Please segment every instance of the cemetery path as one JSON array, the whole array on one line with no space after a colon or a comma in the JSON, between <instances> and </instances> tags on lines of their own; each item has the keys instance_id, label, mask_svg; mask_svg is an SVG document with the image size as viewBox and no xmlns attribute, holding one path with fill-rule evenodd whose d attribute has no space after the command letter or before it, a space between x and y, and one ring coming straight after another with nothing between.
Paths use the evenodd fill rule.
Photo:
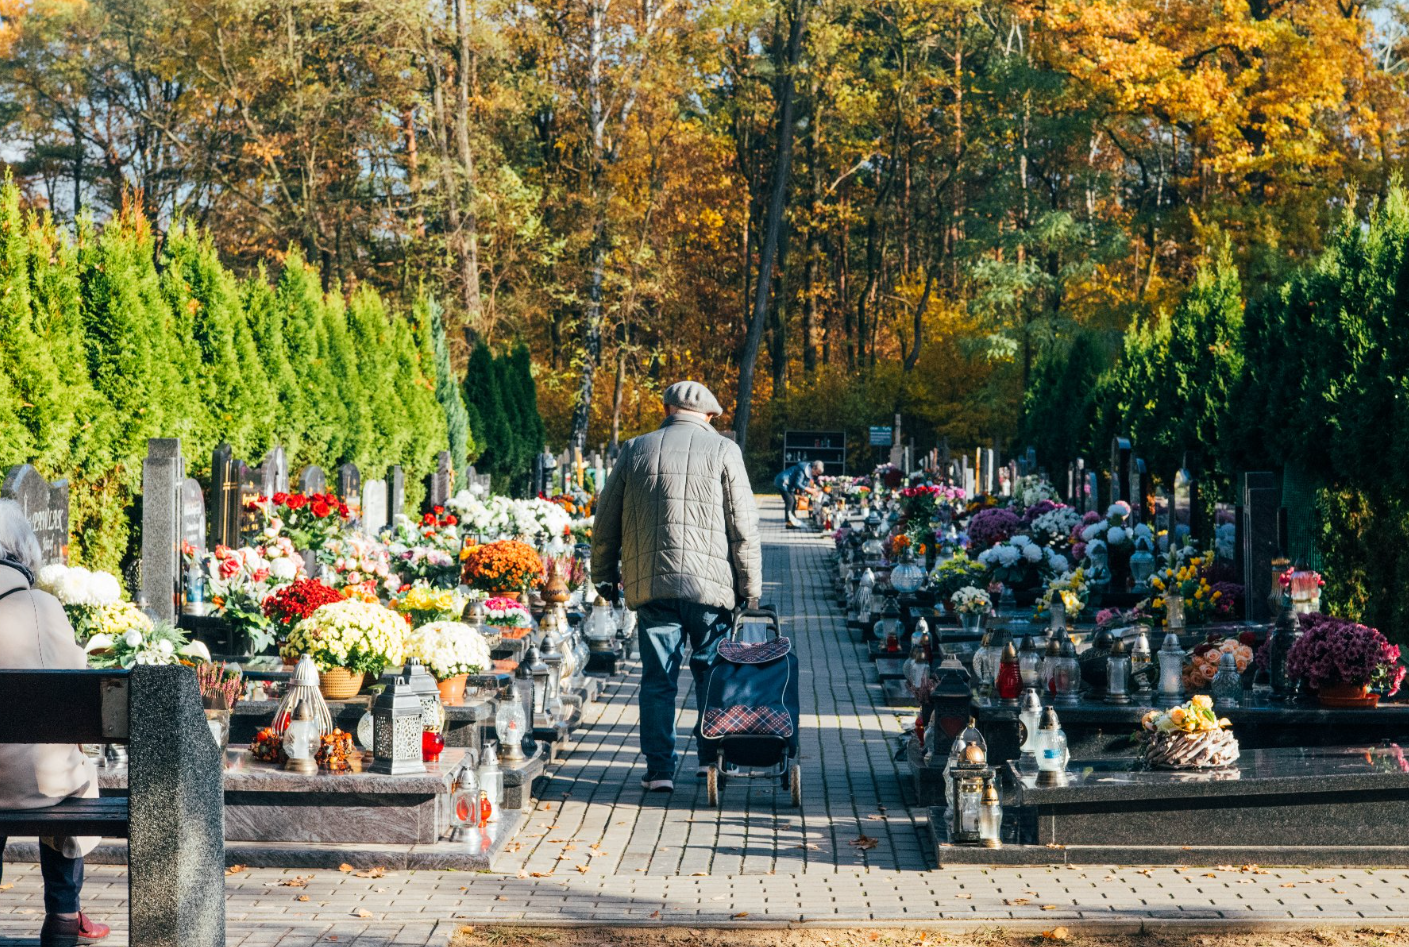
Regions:
<instances>
[{"instance_id":1,"label":"cemetery path","mask_svg":"<svg viewBox=\"0 0 1409 947\"><path fill-rule=\"evenodd\" d=\"M496 873L394 872L370 879L335 871L243 870L226 878L230 947L446 945L460 925L473 923L712 925L926 926L1035 929L1096 927L1107 932L1154 927L1293 929L1409 925L1409 870L1201 868L935 868L923 842L925 827L910 811L906 773L894 759L904 714L886 707L860 646L851 640L831 599L824 537L783 531L778 499L764 498L766 600L776 605L801 659L804 805L798 813L772 781L735 782L726 788L722 811L707 809L688 743L695 712L684 673L676 722L683 764L673 796L643 795L636 728L636 675L609 683ZM36 865L8 865L0 891L0 945L34 944L42 913L42 888ZM127 886L124 868L93 865L84 890L85 911L116 928L112 944L125 944Z\"/></svg>"}]
</instances>

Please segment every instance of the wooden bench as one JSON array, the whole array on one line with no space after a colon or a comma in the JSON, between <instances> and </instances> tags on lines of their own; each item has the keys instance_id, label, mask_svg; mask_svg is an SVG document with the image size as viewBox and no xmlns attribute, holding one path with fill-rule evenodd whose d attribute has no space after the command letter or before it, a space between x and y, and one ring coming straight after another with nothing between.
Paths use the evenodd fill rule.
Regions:
<instances>
[{"instance_id":1,"label":"wooden bench","mask_svg":"<svg viewBox=\"0 0 1409 947\"><path fill-rule=\"evenodd\" d=\"M223 758L206 725L193 670L176 666L110 670L42 671L0 670L0 744L73 743L126 744L129 748L129 795L64 801L46 809L0 810L0 837L86 835L128 839L129 941L134 947L224 947Z\"/></svg>"}]
</instances>

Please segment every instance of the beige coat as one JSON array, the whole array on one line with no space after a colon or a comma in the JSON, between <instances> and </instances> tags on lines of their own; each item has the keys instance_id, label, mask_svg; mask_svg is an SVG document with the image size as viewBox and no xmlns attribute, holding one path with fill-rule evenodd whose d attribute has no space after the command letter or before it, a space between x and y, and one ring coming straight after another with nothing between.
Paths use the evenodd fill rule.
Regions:
<instances>
[{"instance_id":1,"label":"beige coat","mask_svg":"<svg viewBox=\"0 0 1409 947\"><path fill-rule=\"evenodd\" d=\"M667 419L659 429L626 442L598 500L593 526L592 570L594 583L613 581L619 559L628 607L634 608L651 601L678 599L715 607L733 608L740 599L759 598L762 586L761 548L758 535L757 512L740 449L733 441L718 434L704 419L679 413Z\"/></svg>"},{"instance_id":2,"label":"beige coat","mask_svg":"<svg viewBox=\"0 0 1409 947\"><path fill-rule=\"evenodd\" d=\"M12 670L45 669L86 669L86 656L75 640L74 632L60 603L49 593L32 589L25 575L14 567L0 563L0 621L0 668ZM69 797L97 798L98 782L95 764L74 744L0 744L0 809L27 809L49 807ZM54 848L73 858L86 853L98 844L97 837L45 840Z\"/></svg>"}]
</instances>

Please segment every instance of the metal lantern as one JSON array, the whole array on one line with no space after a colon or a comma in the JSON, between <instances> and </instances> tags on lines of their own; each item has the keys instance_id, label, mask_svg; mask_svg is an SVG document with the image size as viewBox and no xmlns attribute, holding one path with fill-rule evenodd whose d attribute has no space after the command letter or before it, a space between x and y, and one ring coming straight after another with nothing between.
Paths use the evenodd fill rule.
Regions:
<instances>
[{"instance_id":1,"label":"metal lantern","mask_svg":"<svg viewBox=\"0 0 1409 947\"><path fill-rule=\"evenodd\" d=\"M284 731L282 745L287 758L284 768L289 771L304 774L316 773L318 768L315 758L321 743L321 734L307 702L300 701L294 709L293 714Z\"/></svg>"},{"instance_id":2,"label":"metal lantern","mask_svg":"<svg viewBox=\"0 0 1409 947\"><path fill-rule=\"evenodd\" d=\"M1242 699L1242 675L1238 672L1236 655L1231 652L1224 652L1220 658L1219 667L1211 683L1211 689L1215 709L1228 709L1240 707Z\"/></svg>"},{"instance_id":3,"label":"metal lantern","mask_svg":"<svg viewBox=\"0 0 1409 947\"><path fill-rule=\"evenodd\" d=\"M1074 644L1069 637L1062 637L1060 647L1060 655L1055 665L1053 676L1055 687L1055 702L1064 705L1073 705L1079 703L1082 684L1081 670Z\"/></svg>"},{"instance_id":4,"label":"metal lantern","mask_svg":"<svg viewBox=\"0 0 1409 947\"><path fill-rule=\"evenodd\" d=\"M1027 688L1032 688L1037 686L1040 680L1040 674L1042 662L1042 654L1032 636L1028 635L1023 638L1018 654L1019 670L1023 686Z\"/></svg>"},{"instance_id":5,"label":"metal lantern","mask_svg":"<svg viewBox=\"0 0 1409 947\"><path fill-rule=\"evenodd\" d=\"M422 756L422 706L410 680L409 672L403 671L402 675L394 677L377 698L373 706L373 762L370 772L390 775L418 774L426 772Z\"/></svg>"},{"instance_id":6,"label":"metal lantern","mask_svg":"<svg viewBox=\"0 0 1409 947\"><path fill-rule=\"evenodd\" d=\"M940 743L961 728L963 721L968 718L971 707L970 678L968 673L956 657L947 654L943 659L934 674L930 700L931 712L926 733L926 762L931 762L940 754L950 752L950 743Z\"/></svg>"},{"instance_id":7,"label":"metal lantern","mask_svg":"<svg viewBox=\"0 0 1409 947\"><path fill-rule=\"evenodd\" d=\"M1297 682L1289 677L1287 671L1287 658L1292 647L1301 636L1300 620L1292 605L1290 593L1284 592L1280 611L1268 643L1268 658L1273 697L1289 701L1296 697Z\"/></svg>"},{"instance_id":8,"label":"metal lantern","mask_svg":"<svg viewBox=\"0 0 1409 947\"><path fill-rule=\"evenodd\" d=\"M1131 556L1129 566L1136 590L1148 590L1149 582L1155 571L1155 558L1148 539L1142 536L1135 540L1135 550Z\"/></svg>"},{"instance_id":9,"label":"metal lantern","mask_svg":"<svg viewBox=\"0 0 1409 947\"><path fill-rule=\"evenodd\" d=\"M404 673L420 703L423 728L428 731L440 733L445 723L445 712L435 679L416 656L412 656L407 661L404 668Z\"/></svg>"},{"instance_id":10,"label":"metal lantern","mask_svg":"<svg viewBox=\"0 0 1409 947\"><path fill-rule=\"evenodd\" d=\"M980 806L979 825L980 844L986 848L1001 848L1002 807L997 787L991 779L986 786Z\"/></svg>"},{"instance_id":11,"label":"metal lantern","mask_svg":"<svg viewBox=\"0 0 1409 947\"><path fill-rule=\"evenodd\" d=\"M1162 647L1158 653L1159 671L1158 705L1164 707L1175 707L1184 702L1183 669L1185 653L1175 632L1171 631L1166 634Z\"/></svg>"},{"instance_id":12,"label":"metal lantern","mask_svg":"<svg viewBox=\"0 0 1409 947\"><path fill-rule=\"evenodd\" d=\"M1038 786L1057 786L1064 785L1066 781L1065 770L1068 756L1067 741L1054 708L1048 706L1043 712L1035 741L1036 759L1038 770Z\"/></svg>"},{"instance_id":13,"label":"metal lantern","mask_svg":"<svg viewBox=\"0 0 1409 947\"><path fill-rule=\"evenodd\" d=\"M1021 761L1029 763L1035 761L1035 740L1043 709L1042 701L1035 688L1030 687L1025 690L1021 699L1018 720L1020 755Z\"/></svg>"},{"instance_id":14,"label":"metal lantern","mask_svg":"<svg viewBox=\"0 0 1409 947\"><path fill-rule=\"evenodd\" d=\"M1123 638L1116 638L1111 645L1107 661L1107 691L1105 699L1107 703L1120 704L1130 703L1130 687L1131 661Z\"/></svg>"},{"instance_id":15,"label":"metal lantern","mask_svg":"<svg viewBox=\"0 0 1409 947\"><path fill-rule=\"evenodd\" d=\"M495 731L499 741L499 755L502 762L519 762L525 759L522 745L528 729L526 714L522 702L516 693L511 697L499 701L495 718Z\"/></svg>"},{"instance_id":16,"label":"metal lantern","mask_svg":"<svg viewBox=\"0 0 1409 947\"><path fill-rule=\"evenodd\" d=\"M551 635L545 635L543 641L541 659L550 669L545 707L554 720L561 720L564 716L561 695L563 672L563 656L557 649L556 643Z\"/></svg>"},{"instance_id":17,"label":"metal lantern","mask_svg":"<svg viewBox=\"0 0 1409 947\"><path fill-rule=\"evenodd\" d=\"M873 534L862 543L861 552L864 561L870 566L881 566L885 561L884 545L881 539Z\"/></svg>"},{"instance_id":18,"label":"metal lantern","mask_svg":"<svg viewBox=\"0 0 1409 947\"><path fill-rule=\"evenodd\" d=\"M890 581L893 588L902 595L909 595L919 590L925 581L925 570L916 563L913 551L908 546L902 554L900 562L891 570Z\"/></svg>"},{"instance_id":19,"label":"metal lantern","mask_svg":"<svg viewBox=\"0 0 1409 947\"><path fill-rule=\"evenodd\" d=\"M958 759L948 773L951 804L951 812L949 824L949 842L957 844L976 844L981 841L980 828L980 813L985 789L992 784L992 773L987 764L986 751L974 740L965 743Z\"/></svg>"},{"instance_id":20,"label":"metal lantern","mask_svg":"<svg viewBox=\"0 0 1409 947\"><path fill-rule=\"evenodd\" d=\"M1135 695L1143 701L1147 700L1152 691L1152 681L1154 661L1148 636L1142 626L1140 626L1130 647L1131 661L1131 677Z\"/></svg>"},{"instance_id":21,"label":"metal lantern","mask_svg":"<svg viewBox=\"0 0 1409 947\"><path fill-rule=\"evenodd\" d=\"M470 842L477 841L479 789L474 770L467 760L461 764L450 792L450 822L451 826L449 842Z\"/></svg>"},{"instance_id":22,"label":"metal lantern","mask_svg":"<svg viewBox=\"0 0 1409 947\"><path fill-rule=\"evenodd\" d=\"M533 727L551 728L555 722L549 710L548 698L552 669L542 661L536 647L529 646L521 666L525 667L532 682L532 693Z\"/></svg>"},{"instance_id":23,"label":"metal lantern","mask_svg":"<svg viewBox=\"0 0 1409 947\"><path fill-rule=\"evenodd\" d=\"M881 615L875 626L875 636L883 642L884 650L894 653L901 650L900 641L904 631L897 599L893 596L887 596Z\"/></svg>"},{"instance_id":24,"label":"metal lantern","mask_svg":"<svg viewBox=\"0 0 1409 947\"><path fill-rule=\"evenodd\" d=\"M304 654L299 659L291 676L290 683L286 693L275 711L272 726L276 732L282 733L292 717L292 712L298 703L307 703L313 720L318 724L320 735L332 732L333 724L331 715L319 686L320 681L317 667L311 655Z\"/></svg>"}]
</instances>

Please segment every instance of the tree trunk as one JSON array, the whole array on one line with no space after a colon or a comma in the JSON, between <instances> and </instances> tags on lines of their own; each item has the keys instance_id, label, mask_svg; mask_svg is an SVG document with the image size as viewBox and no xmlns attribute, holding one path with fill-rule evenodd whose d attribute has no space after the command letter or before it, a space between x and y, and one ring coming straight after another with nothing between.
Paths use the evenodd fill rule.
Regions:
<instances>
[{"instance_id":1,"label":"tree trunk","mask_svg":"<svg viewBox=\"0 0 1409 947\"><path fill-rule=\"evenodd\" d=\"M456 108L457 141L465 198L462 227L459 231L459 245L463 298L468 325L478 333L481 329L482 302L479 280L477 219L475 208L476 173L469 137L470 116L469 111L469 97L472 59L469 16L465 6L467 0L455 0L456 23L459 54L459 77Z\"/></svg>"},{"instance_id":2,"label":"tree trunk","mask_svg":"<svg viewBox=\"0 0 1409 947\"><path fill-rule=\"evenodd\" d=\"M776 268L778 272L777 285L772 308L770 350L770 362L772 370L773 397L777 399L784 390L786 382L787 354L786 337L787 308L790 296L787 275L786 262L791 232L785 220L778 250Z\"/></svg>"},{"instance_id":3,"label":"tree trunk","mask_svg":"<svg viewBox=\"0 0 1409 947\"><path fill-rule=\"evenodd\" d=\"M907 373L913 370L918 360L923 338L923 319L926 313L935 280L935 268L931 266L928 273L925 288L914 312L913 327L913 336L911 348L905 359L902 370Z\"/></svg>"},{"instance_id":4,"label":"tree trunk","mask_svg":"<svg viewBox=\"0 0 1409 947\"><path fill-rule=\"evenodd\" d=\"M741 450L746 449L748 428L751 412L755 367L765 321L774 260L782 232L793 138L795 73L800 56L807 0L799 0L792 12L779 110L777 151L772 175L770 200L755 296L740 370L735 417L736 440Z\"/></svg>"}]
</instances>

